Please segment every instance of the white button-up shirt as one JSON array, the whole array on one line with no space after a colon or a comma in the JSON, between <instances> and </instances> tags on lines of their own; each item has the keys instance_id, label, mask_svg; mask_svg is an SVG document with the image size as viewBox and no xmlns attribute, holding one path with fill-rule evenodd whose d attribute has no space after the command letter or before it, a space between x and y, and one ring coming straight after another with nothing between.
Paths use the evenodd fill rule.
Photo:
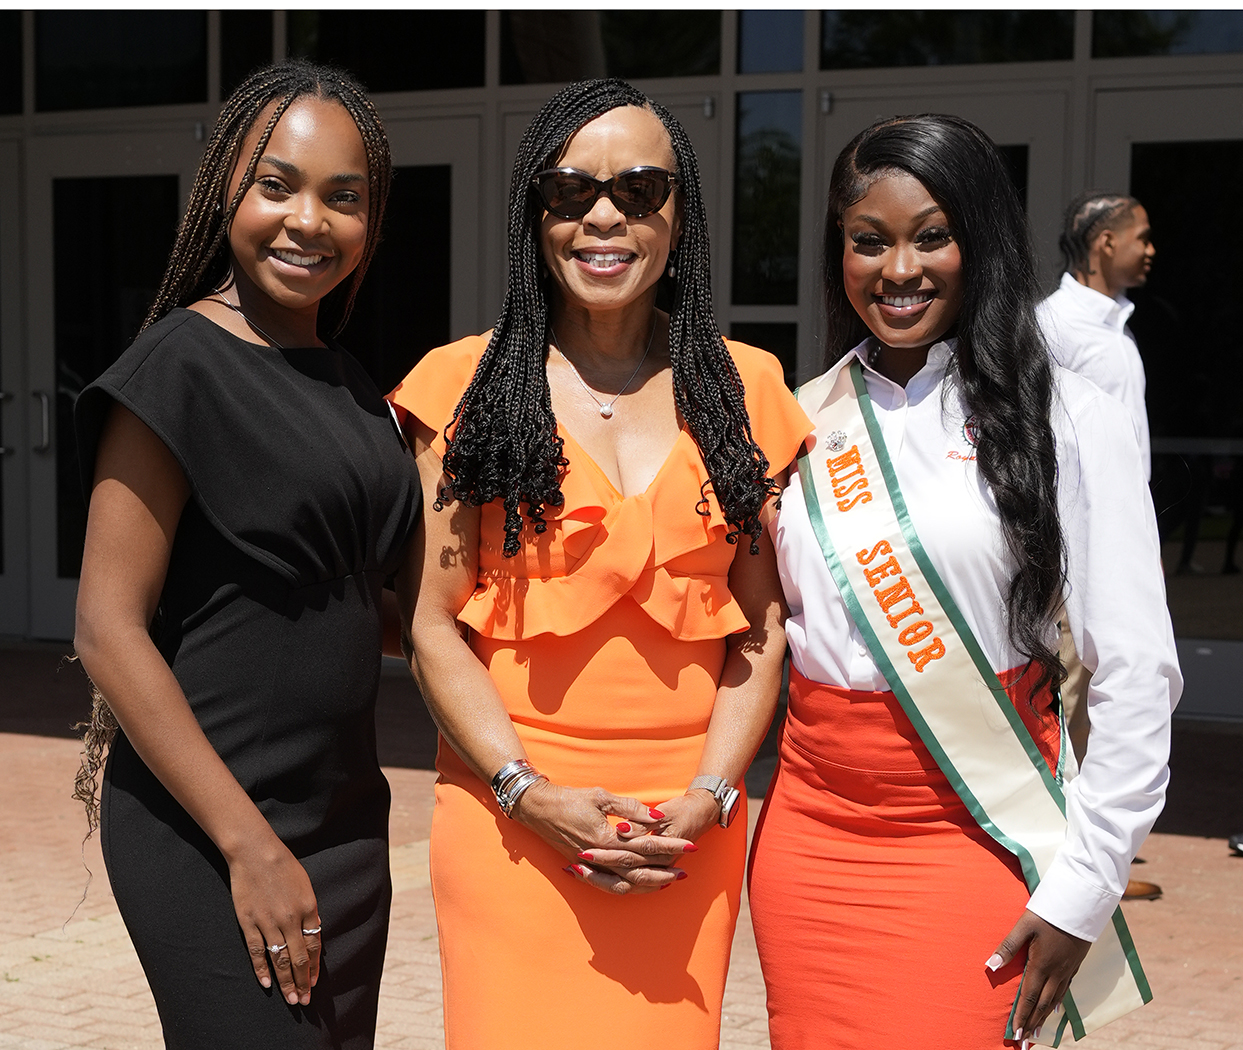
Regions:
<instances>
[{"instance_id":1,"label":"white button-up shirt","mask_svg":"<svg viewBox=\"0 0 1243 1050\"><path fill-rule=\"evenodd\" d=\"M1052 425L1057 444L1058 498L1068 575L1067 611L1076 648L1092 675L1087 702L1092 735L1081 771L1066 782L1067 838L1029 902L1031 910L1062 930L1093 941L1107 923L1124 890L1131 861L1162 808L1168 776L1169 719L1182 687L1160 563L1156 524L1128 414L1120 403L1072 373L1057 368ZM831 369L832 373L860 358L872 404L916 531L993 668L999 673L1026 663L1008 642L1004 596L1013 573L991 492L979 471L962 401L945 379L954 343L942 342L931 348L926 365L902 388L868 367L861 346ZM785 628L795 667L809 679L854 690L889 690L841 598L811 526L796 468L772 527L782 583L791 616ZM1056 649L1058 633L1051 623L1048 642ZM805 406L816 423L816 406Z\"/></svg>"},{"instance_id":2,"label":"white button-up shirt","mask_svg":"<svg viewBox=\"0 0 1243 1050\"><path fill-rule=\"evenodd\" d=\"M1146 478L1151 476L1149 428L1145 401L1146 379L1141 356L1127 324L1135 305L1122 294L1115 299L1079 283L1071 273L1064 273L1058 288L1038 306L1037 312L1043 334L1057 363L1091 381L1124 404L1132 414Z\"/></svg>"}]
</instances>

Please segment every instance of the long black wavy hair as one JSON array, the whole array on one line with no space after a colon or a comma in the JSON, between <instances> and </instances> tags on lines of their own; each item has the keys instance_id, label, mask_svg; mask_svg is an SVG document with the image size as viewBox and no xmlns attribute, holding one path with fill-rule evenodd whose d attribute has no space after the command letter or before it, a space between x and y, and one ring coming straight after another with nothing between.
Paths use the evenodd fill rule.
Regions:
<instances>
[{"instance_id":1,"label":"long black wavy hair","mask_svg":"<svg viewBox=\"0 0 1243 1050\"><path fill-rule=\"evenodd\" d=\"M446 432L444 470L450 485L443 495L476 506L501 498L506 512L503 554L518 554L524 516L538 534L546 530L545 509L563 505L560 476L567 463L552 406L545 364L550 331L550 279L541 275L540 228L545 208L530 183L535 174L551 165L578 129L608 111L628 105L651 111L665 126L675 158L681 227L671 298L669 344L676 404L701 452L709 474L696 509L707 516L709 485L730 527L727 539L749 536L751 553L758 553L761 508L778 489L768 474L769 463L753 438L741 380L717 326L712 307L708 232L695 152L682 126L668 110L618 78L573 83L551 97L526 130L514 162L509 199L509 285L491 340Z\"/></svg>"},{"instance_id":2,"label":"long black wavy hair","mask_svg":"<svg viewBox=\"0 0 1243 1050\"><path fill-rule=\"evenodd\" d=\"M1038 686L1060 683L1066 675L1057 651L1049 643L1051 617L1062 601L1065 578L1064 554L1057 502L1055 441L1050 422L1053 387L1051 361L1036 320L1035 307L1041 297L1026 218L1004 163L991 140L971 122L950 115L926 114L881 120L861 132L838 156L831 176L824 240L825 301L828 321L826 364L834 363L871 334L846 297L843 279L844 235L839 223L845 209L866 195L873 181L897 170L917 178L945 212L962 257L964 295L954 331L958 340L951 374L978 428L977 459L998 508L1005 545L1016 566L1006 594L1008 637L1016 650L1040 668Z\"/></svg>"},{"instance_id":3,"label":"long black wavy hair","mask_svg":"<svg viewBox=\"0 0 1243 1050\"><path fill-rule=\"evenodd\" d=\"M142 327L152 325L175 307L188 305L218 289L230 272L231 261L227 236L237 209L254 181L256 167L280 118L297 99L308 97L338 103L350 114L362 138L368 166L369 194L368 224L364 252L355 270L322 299L317 320L320 331L337 336L347 323L359 288L379 241L393 171L389 143L378 113L362 86L350 74L330 66L297 59L255 70L226 99L208 140L160 287ZM276 102L249 157L241 157L241 147L265 109ZM243 177L231 198L225 198L236 164L245 163Z\"/></svg>"}]
</instances>

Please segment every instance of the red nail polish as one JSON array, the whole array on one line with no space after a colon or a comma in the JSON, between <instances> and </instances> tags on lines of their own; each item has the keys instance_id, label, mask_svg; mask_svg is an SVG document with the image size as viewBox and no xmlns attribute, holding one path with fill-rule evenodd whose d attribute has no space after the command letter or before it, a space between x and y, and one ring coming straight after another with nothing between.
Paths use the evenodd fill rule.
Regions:
<instances>
[{"instance_id":1,"label":"red nail polish","mask_svg":"<svg viewBox=\"0 0 1243 1050\"><path fill-rule=\"evenodd\" d=\"M576 854L580 859L590 862L594 860L594 858L591 853L585 851L581 851Z\"/></svg>"},{"instance_id":2,"label":"red nail polish","mask_svg":"<svg viewBox=\"0 0 1243 1050\"><path fill-rule=\"evenodd\" d=\"M631 825L627 822L619 822L616 826L616 830L621 833L628 833L632 830Z\"/></svg>"},{"instance_id":3,"label":"red nail polish","mask_svg":"<svg viewBox=\"0 0 1243 1050\"><path fill-rule=\"evenodd\" d=\"M665 815L661 811L654 809L649 809L649 814L651 818L655 820L659 820L664 819Z\"/></svg>"},{"instance_id":4,"label":"red nail polish","mask_svg":"<svg viewBox=\"0 0 1243 1050\"><path fill-rule=\"evenodd\" d=\"M667 883L659 887L660 891L667 890L673 884Z\"/></svg>"},{"instance_id":5,"label":"red nail polish","mask_svg":"<svg viewBox=\"0 0 1243 1050\"><path fill-rule=\"evenodd\" d=\"M676 880L679 881L684 879L688 877L688 873L683 870L679 870L676 876Z\"/></svg>"},{"instance_id":6,"label":"red nail polish","mask_svg":"<svg viewBox=\"0 0 1243 1050\"><path fill-rule=\"evenodd\" d=\"M577 874L575 868L572 866L566 866L561 869L573 878L577 878Z\"/></svg>"},{"instance_id":7,"label":"red nail polish","mask_svg":"<svg viewBox=\"0 0 1243 1050\"><path fill-rule=\"evenodd\" d=\"M683 847L683 853L693 853L698 851L698 847L693 844L689 844Z\"/></svg>"}]
</instances>

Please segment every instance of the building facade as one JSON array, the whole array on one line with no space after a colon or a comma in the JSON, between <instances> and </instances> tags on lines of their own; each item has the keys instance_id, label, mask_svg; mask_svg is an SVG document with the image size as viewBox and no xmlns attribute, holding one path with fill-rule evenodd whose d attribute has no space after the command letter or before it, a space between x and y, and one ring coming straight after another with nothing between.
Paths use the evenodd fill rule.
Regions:
<instances>
[{"instance_id":1,"label":"building facade","mask_svg":"<svg viewBox=\"0 0 1243 1050\"><path fill-rule=\"evenodd\" d=\"M1058 279L1057 232L1065 203L1086 186L1130 190L1149 207L1159 251L1149 288L1138 294L1134 326L1147 366L1154 447L1174 465L1157 470L1159 510L1163 477L1182 507L1243 500L1240 331L1232 322L1241 285L1237 193L1243 171L1243 19L1238 12L755 12L339 11L78 11L0 11L0 319L0 637L69 638L84 524L71 419L76 394L132 340L154 292L207 134L223 96L253 67L280 55L302 54L350 67L371 89L387 125L398 170L385 240L345 340L384 385L396 381L428 347L489 327L501 303L506 267L505 219L510 165L526 123L559 84L586 76L623 75L677 114L697 147L712 233L716 304L722 331L777 352L792 383L820 369L819 257L824 203L832 160L853 135L878 116L928 111L953 112L978 123L1001 147L1026 205L1047 282Z\"/></svg>"}]
</instances>

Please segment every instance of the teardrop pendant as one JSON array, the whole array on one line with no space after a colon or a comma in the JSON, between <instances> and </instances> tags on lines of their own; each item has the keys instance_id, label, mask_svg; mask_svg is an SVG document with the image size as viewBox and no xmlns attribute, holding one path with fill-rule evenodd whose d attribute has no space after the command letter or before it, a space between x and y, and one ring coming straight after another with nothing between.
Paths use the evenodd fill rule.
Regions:
<instances>
[{"instance_id":1,"label":"teardrop pendant","mask_svg":"<svg viewBox=\"0 0 1243 1050\"><path fill-rule=\"evenodd\" d=\"M610 419L613 415L613 409L611 404L607 403L605 404L601 404L599 410L600 416L605 419Z\"/></svg>"}]
</instances>

